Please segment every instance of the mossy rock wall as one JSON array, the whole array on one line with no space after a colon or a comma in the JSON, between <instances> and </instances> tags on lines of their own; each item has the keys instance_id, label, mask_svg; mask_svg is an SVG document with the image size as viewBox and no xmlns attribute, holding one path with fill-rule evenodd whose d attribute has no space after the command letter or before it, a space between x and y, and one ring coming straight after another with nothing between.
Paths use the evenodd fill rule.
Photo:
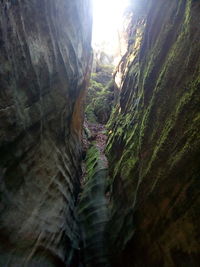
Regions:
<instances>
[{"instance_id":1,"label":"mossy rock wall","mask_svg":"<svg viewBox=\"0 0 200 267\"><path fill-rule=\"evenodd\" d=\"M107 200L105 194L107 181L108 171L104 161L101 158L99 150L96 145L92 145L87 153L86 160L86 174L84 182L83 190L80 197L80 201L78 206L79 222L81 230L83 244L82 249L82 253L84 256L84 266L90 267L99 266L108 266L107 251L105 229L108 219L108 205Z\"/></svg>"},{"instance_id":2,"label":"mossy rock wall","mask_svg":"<svg viewBox=\"0 0 200 267\"><path fill-rule=\"evenodd\" d=\"M131 48L127 56L127 66L121 90L120 100L109 123L110 127L110 133L107 148L107 153L109 160L111 181L111 219L108 226L110 252L113 266L134 267L163 267L179 267L199 266L200 259L199 232L200 218L199 214L200 200L199 196L200 180L200 44L200 2L188 0L173 1L153 0L146 5L146 19L143 38L137 54Z\"/></svg>"}]
</instances>

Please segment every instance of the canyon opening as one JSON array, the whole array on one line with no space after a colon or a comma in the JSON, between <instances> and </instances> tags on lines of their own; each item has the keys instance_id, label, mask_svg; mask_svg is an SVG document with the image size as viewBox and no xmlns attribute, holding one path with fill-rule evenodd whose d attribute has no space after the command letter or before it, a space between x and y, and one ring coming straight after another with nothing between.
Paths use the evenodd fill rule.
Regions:
<instances>
[{"instance_id":1,"label":"canyon opening","mask_svg":"<svg viewBox=\"0 0 200 267\"><path fill-rule=\"evenodd\" d=\"M199 267L200 259L199 227L200 187L200 0L194 0L72 0L0 0L0 267L155 267Z\"/></svg>"}]
</instances>

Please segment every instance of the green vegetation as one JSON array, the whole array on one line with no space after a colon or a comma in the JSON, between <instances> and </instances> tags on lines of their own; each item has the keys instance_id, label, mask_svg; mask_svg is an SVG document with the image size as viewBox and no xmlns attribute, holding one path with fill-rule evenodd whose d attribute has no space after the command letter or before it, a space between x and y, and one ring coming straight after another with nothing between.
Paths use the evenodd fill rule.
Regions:
<instances>
[{"instance_id":1,"label":"green vegetation","mask_svg":"<svg viewBox=\"0 0 200 267\"><path fill-rule=\"evenodd\" d=\"M139 47L140 54L138 55L130 48L125 61L128 66L121 91L120 100L113 111L108 124L109 136L106 152L109 160L112 198L112 216L108 227L110 236L110 247L113 253L112 257L115 263L116 254L124 247L129 246L128 242L132 236L134 229L133 224L141 231L141 247L149 248L149 240L144 241L143 237L148 234L154 222L154 231L149 236L154 240L154 234L157 230L161 221L165 221L166 215L166 209L172 209L176 216L181 214L181 210L185 210L185 205L190 201L190 197L175 193L177 198L176 209L170 207L173 202L173 190L182 186L197 194L197 190L192 187L192 182L196 179L196 186L198 174L196 170L199 169L199 148L200 143L199 130L200 121L199 108L200 91L199 46L196 41L196 30L195 26L196 20L192 16L190 0L175 3L169 7L162 17L156 9L152 15L152 25L147 24L142 48ZM154 210L154 201L159 203L154 214L159 214L159 222L156 216L152 220L152 214ZM161 241L165 235L163 229L159 233ZM185 245L180 238L176 244ZM167 241L167 246L171 246L171 237ZM170 229L170 237L174 235L174 230ZM190 222L190 215L183 218ZM154 30L154 20L158 28ZM170 204L166 204L168 199L172 199ZM170 18L173 13L173 24ZM126 256L131 252L128 248ZM173 220L171 225L177 225ZM158 7L162 10L161 2Z\"/></svg>"},{"instance_id":2,"label":"green vegetation","mask_svg":"<svg viewBox=\"0 0 200 267\"><path fill-rule=\"evenodd\" d=\"M112 79L112 75L113 67L109 65L98 65L97 69L96 67L96 72L91 74L91 78L86 101L86 117L89 122L96 123L98 122L103 124L107 123L111 113L114 97L114 92L116 88L116 86L114 80Z\"/></svg>"}]
</instances>

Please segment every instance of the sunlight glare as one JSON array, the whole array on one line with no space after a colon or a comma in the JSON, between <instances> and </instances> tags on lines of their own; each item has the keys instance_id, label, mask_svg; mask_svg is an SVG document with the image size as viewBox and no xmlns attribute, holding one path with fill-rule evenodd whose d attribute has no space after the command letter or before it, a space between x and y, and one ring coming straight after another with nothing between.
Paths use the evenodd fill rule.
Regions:
<instances>
[{"instance_id":1,"label":"sunlight glare","mask_svg":"<svg viewBox=\"0 0 200 267\"><path fill-rule=\"evenodd\" d=\"M117 48L119 44L119 31L122 26L123 22L123 15L126 8L128 7L130 0L93 0L93 41L92 39L93 48L103 45L104 45L105 49L108 54L113 54L114 52Z\"/></svg>"}]
</instances>

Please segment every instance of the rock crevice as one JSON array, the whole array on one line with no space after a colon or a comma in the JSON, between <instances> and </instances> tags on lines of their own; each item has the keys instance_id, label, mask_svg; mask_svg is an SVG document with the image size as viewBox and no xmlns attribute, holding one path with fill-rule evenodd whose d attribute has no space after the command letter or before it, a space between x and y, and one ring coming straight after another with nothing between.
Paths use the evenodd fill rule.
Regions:
<instances>
[{"instance_id":1,"label":"rock crevice","mask_svg":"<svg viewBox=\"0 0 200 267\"><path fill-rule=\"evenodd\" d=\"M91 4L89 0L0 0L0 266L35 266L39 267L60 266L78 267L82 266L149 267L199 267L200 258L199 241L199 206L200 140L199 136L200 124L200 2L192 0L141 0L136 3L128 30L128 49L121 61L115 76L122 77L121 86L114 96L115 82L110 83L110 94L100 95L96 107L98 114L102 109L102 99L106 114L100 122L106 122L110 115L109 100L115 106L108 124L108 140L106 150L107 160L104 154L106 138L103 125L89 125L94 134L90 138L94 141L87 151L83 151L82 136L84 114L83 105L89 79L92 59L91 54ZM86 166L87 176L82 180L81 164L86 153ZM81 185L83 190L79 196Z\"/></svg>"}]
</instances>

